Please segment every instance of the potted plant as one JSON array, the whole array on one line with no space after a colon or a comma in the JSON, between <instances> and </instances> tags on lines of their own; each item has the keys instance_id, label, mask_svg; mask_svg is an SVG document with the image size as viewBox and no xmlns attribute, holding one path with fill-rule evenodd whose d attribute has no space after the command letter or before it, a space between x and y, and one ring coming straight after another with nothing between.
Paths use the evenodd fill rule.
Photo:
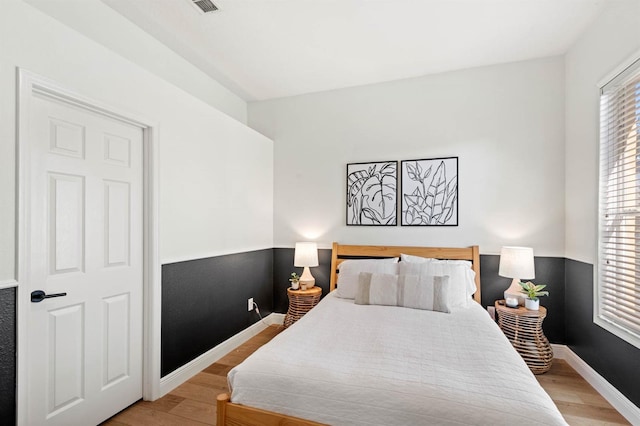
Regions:
<instances>
[{"instance_id":1,"label":"potted plant","mask_svg":"<svg viewBox=\"0 0 640 426\"><path fill-rule=\"evenodd\" d=\"M291 283L291 285L292 289L297 290L299 287L299 283L300 277L297 273L293 272L290 277L289 280Z\"/></svg>"},{"instance_id":2,"label":"potted plant","mask_svg":"<svg viewBox=\"0 0 640 426\"><path fill-rule=\"evenodd\" d=\"M522 288L521 292L526 294L525 301L525 307L530 310L539 310L539 297L549 295L548 291L542 291L547 285L536 285L532 282L528 282L524 283L521 282L519 283Z\"/></svg>"}]
</instances>

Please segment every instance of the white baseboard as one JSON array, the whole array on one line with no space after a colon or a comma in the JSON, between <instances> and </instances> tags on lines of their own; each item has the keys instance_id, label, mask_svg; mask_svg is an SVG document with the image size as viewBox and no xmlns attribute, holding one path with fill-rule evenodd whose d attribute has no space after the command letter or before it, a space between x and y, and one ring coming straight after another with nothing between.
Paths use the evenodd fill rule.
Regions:
<instances>
[{"instance_id":1,"label":"white baseboard","mask_svg":"<svg viewBox=\"0 0 640 426\"><path fill-rule=\"evenodd\" d=\"M553 356L554 358L566 360L566 351L570 349L565 345L555 344L551 344L551 345L553 352Z\"/></svg>"},{"instance_id":2,"label":"white baseboard","mask_svg":"<svg viewBox=\"0 0 640 426\"><path fill-rule=\"evenodd\" d=\"M563 359L575 370L623 416L633 425L640 425L640 409L577 355L571 349L565 345L558 345L552 344L555 358Z\"/></svg>"},{"instance_id":3,"label":"white baseboard","mask_svg":"<svg viewBox=\"0 0 640 426\"><path fill-rule=\"evenodd\" d=\"M284 324L285 314L279 313L273 313L264 319L271 325L282 325Z\"/></svg>"},{"instance_id":4,"label":"white baseboard","mask_svg":"<svg viewBox=\"0 0 640 426\"><path fill-rule=\"evenodd\" d=\"M264 318L264 321L259 321L235 335L164 377L160 381L160 397L165 395L191 378L221 358L265 329L270 325L279 325L284 323L284 314L273 313Z\"/></svg>"}]
</instances>

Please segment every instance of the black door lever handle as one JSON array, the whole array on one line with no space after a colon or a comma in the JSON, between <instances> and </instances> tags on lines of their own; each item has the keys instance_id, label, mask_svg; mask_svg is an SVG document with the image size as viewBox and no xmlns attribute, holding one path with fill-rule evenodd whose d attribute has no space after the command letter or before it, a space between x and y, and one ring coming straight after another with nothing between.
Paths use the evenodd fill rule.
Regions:
<instances>
[{"instance_id":1,"label":"black door lever handle","mask_svg":"<svg viewBox=\"0 0 640 426\"><path fill-rule=\"evenodd\" d=\"M46 298L50 298L66 296L67 295L66 291L65 293L61 293L51 294L47 295L44 291L40 290L36 290L31 293L31 302L36 303L40 302Z\"/></svg>"}]
</instances>

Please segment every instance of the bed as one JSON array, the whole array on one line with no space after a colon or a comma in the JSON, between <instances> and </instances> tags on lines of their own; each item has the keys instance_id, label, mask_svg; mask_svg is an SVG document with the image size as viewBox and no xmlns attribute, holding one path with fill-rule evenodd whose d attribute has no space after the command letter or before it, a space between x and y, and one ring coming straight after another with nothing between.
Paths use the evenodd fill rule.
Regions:
<instances>
[{"instance_id":1,"label":"bed","mask_svg":"<svg viewBox=\"0 0 640 426\"><path fill-rule=\"evenodd\" d=\"M341 245L333 243L330 293L310 312L228 373L231 396L222 393L217 400L217 425L316 425L320 424L353 425L474 425L479 424L562 425L566 423L550 398L540 386L524 362L480 305L479 254L477 246L466 248L437 248ZM347 258L393 258L402 255L470 262L476 289L468 307L451 309L449 313L393 306L355 304L353 299L337 297L338 267Z\"/></svg>"}]
</instances>

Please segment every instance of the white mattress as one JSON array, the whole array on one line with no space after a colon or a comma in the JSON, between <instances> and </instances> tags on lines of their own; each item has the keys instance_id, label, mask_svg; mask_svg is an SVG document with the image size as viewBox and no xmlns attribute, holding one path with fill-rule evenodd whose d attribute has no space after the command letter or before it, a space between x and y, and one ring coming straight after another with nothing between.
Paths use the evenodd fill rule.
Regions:
<instances>
[{"instance_id":1,"label":"white mattress","mask_svg":"<svg viewBox=\"0 0 640 426\"><path fill-rule=\"evenodd\" d=\"M337 298L334 292L295 324L280 334L231 371L228 376L233 402L334 425L507 425L545 425L566 424L552 401L497 326L478 304L448 314L397 307L355 305L352 300Z\"/></svg>"}]
</instances>

